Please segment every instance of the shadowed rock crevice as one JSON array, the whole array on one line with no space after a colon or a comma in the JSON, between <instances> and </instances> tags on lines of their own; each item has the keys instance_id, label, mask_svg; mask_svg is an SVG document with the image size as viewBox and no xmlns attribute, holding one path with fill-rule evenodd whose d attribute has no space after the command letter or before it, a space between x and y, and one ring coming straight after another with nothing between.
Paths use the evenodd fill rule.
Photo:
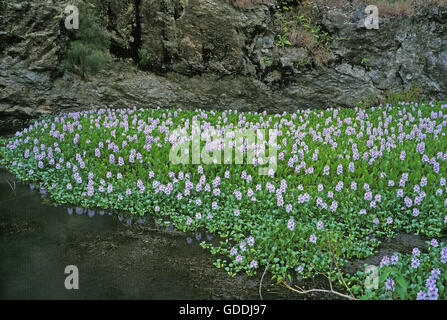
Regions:
<instances>
[{"instance_id":1,"label":"shadowed rock crevice","mask_svg":"<svg viewBox=\"0 0 447 320\"><path fill-rule=\"evenodd\" d=\"M110 53L114 56L121 59L133 59L134 63L138 64L140 59L139 56L139 50L142 44L141 37L141 27L140 6L141 0L128 0L123 2L126 6L116 8L113 6L114 2L106 2L107 20L108 22L107 29L111 35ZM122 35L122 24L121 26L119 17L124 13L122 12L126 12L127 17L124 21L126 24L126 32Z\"/></svg>"}]
</instances>

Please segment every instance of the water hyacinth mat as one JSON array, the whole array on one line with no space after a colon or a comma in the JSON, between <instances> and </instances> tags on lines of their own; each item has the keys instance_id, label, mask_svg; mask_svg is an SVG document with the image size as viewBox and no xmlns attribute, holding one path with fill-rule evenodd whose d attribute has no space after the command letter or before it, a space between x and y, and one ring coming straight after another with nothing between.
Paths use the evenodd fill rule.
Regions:
<instances>
[{"instance_id":1,"label":"water hyacinth mat","mask_svg":"<svg viewBox=\"0 0 447 320\"><path fill-rule=\"evenodd\" d=\"M38 120L29 127L7 139L0 140L1 163L23 181L39 182L55 203L127 212L137 218L153 216L183 231L203 229L219 236L218 242L202 242L202 246L217 256L215 265L232 275L243 271L251 275L264 272L266 267L275 281L285 283L291 275L302 278L323 274L330 278L337 290L355 298L380 299L447 299L447 248L442 239L447 228L447 104L439 102L424 103L403 103L366 108L332 108L324 110L300 110L294 113L277 114L171 109L103 109L55 115ZM372 256L384 238L393 238L397 233L417 234L428 239L426 248L384 257L378 268L378 286L365 286L365 279L370 276L363 269L354 274L343 273L343 265L348 261ZM275 163L274 169L262 175L259 169L266 165L256 153L252 163L235 164L235 151L231 164L224 164L222 142L226 132L258 129L272 132L255 144L243 137L240 150L245 155L262 144L269 163ZM200 143L201 153L221 151L221 160L210 164L172 163L171 150L183 138L172 134L177 128L188 138L194 121L203 133L210 129L214 134L204 134ZM189 147L188 156L193 157L193 150Z\"/></svg>"}]
</instances>

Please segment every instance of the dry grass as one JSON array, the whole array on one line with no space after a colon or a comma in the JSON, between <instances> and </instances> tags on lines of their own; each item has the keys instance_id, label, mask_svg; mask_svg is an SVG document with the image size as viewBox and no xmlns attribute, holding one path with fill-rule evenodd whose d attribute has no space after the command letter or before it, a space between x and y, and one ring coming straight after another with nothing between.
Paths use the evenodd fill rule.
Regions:
<instances>
[{"instance_id":1,"label":"dry grass","mask_svg":"<svg viewBox=\"0 0 447 320\"><path fill-rule=\"evenodd\" d=\"M414 15L419 9L432 5L435 5L439 7L447 7L447 0L363 0L365 5L376 5L379 10L379 15L387 17L405 16L410 17Z\"/></svg>"},{"instance_id":2,"label":"dry grass","mask_svg":"<svg viewBox=\"0 0 447 320\"><path fill-rule=\"evenodd\" d=\"M341 8L345 8L353 5L353 3L352 1L342 0L314 0L313 3L317 5L325 5L329 7Z\"/></svg>"},{"instance_id":3,"label":"dry grass","mask_svg":"<svg viewBox=\"0 0 447 320\"><path fill-rule=\"evenodd\" d=\"M330 54L327 48L326 47L318 46L313 52L313 61L316 66L324 65L325 64L329 61L330 57Z\"/></svg>"},{"instance_id":4,"label":"dry grass","mask_svg":"<svg viewBox=\"0 0 447 320\"><path fill-rule=\"evenodd\" d=\"M447 0L314 0L313 3L319 5L325 5L331 7L341 8L345 8L355 6L362 2L365 5L376 5L379 10L379 15L386 17L405 16L409 17L413 16L418 9L431 5L435 5L439 7L447 7Z\"/></svg>"},{"instance_id":5,"label":"dry grass","mask_svg":"<svg viewBox=\"0 0 447 320\"><path fill-rule=\"evenodd\" d=\"M317 41L316 40L313 35L309 33L310 32L306 30L299 26L298 25L297 29L292 31L288 38L288 39L291 43L293 45L306 48L311 51L313 51L318 45Z\"/></svg>"},{"instance_id":6,"label":"dry grass","mask_svg":"<svg viewBox=\"0 0 447 320\"><path fill-rule=\"evenodd\" d=\"M380 17L412 16L423 7L431 5L435 5L439 7L447 7L447 0L302 0L300 5L294 8L293 12L308 17L313 16L313 11L317 6L322 5L328 7L346 9L355 7L361 4L368 5L377 5ZM307 30L300 25L292 15L292 11L284 11L282 15L288 30L292 30L287 36L291 45L306 48L310 54L311 60L315 66L325 64L330 60L330 55L326 46L321 43ZM239 8L250 8L257 5L264 4L271 4L280 3L282 0L222 0L230 3Z\"/></svg>"},{"instance_id":7,"label":"dry grass","mask_svg":"<svg viewBox=\"0 0 447 320\"><path fill-rule=\"evenodd\" d=\"M390 17L391 16L399 16L403 15L409 17L413 16L415 12L416 6L415 1L411 0L396 0L392 1L380 0L366 0L368 5L376 5L378 9L380 16Z\"/></svg>"},{"instance_id":8,"label":"dry grass","mask_svg":"<svg viewBox=\"0 0 447 320\"><path fill-rule=\"evenodd\" d=\"M330 7L343 8L351 7L361 3L368 5L376 5L379 10L379 14L387 17L394 16L400 16L402 15L410 17L414 15L414 14L419 8L430 5L436 5L440 7L447 7L447 0L310 0L306 1L302 1L302 6L308 6L309 4L318 5L325 5ZM248 8L262 4L274 4L280 2L280 0L224 0L231 3L238 8Z\"/></svg>"},{"instance_id":9,"label":"dry grass","mask_svg":"<svg viewBox=\"0 0 447 320\"><path fill-rule=\"evenodd\" d=\"M369 0L369 3L370 4L374 4L378 7L380 15L388 17L393 16L405 16L410 17L414 15L417 10L423 7L431 5L435 5L439 7L443 7L447 6L447 0L395 0L391 1L381 0ZM368 0L364 1L368 2Z\"/></svg>"}]
</instances>

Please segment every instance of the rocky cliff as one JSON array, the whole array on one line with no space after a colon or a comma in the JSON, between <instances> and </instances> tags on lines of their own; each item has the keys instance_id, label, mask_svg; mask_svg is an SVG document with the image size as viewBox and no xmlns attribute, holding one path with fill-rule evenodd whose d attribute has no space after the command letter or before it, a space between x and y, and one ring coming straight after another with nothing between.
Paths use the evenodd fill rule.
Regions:
<instances>
[{"instance_id":1,"label":"rocky cliff","mask_svg":"<svg viewBox=\"0 0 447 320\"><path fill-rule=\"evenodd\" d=\"M72 110L105 106L172 106L214 108L235 108L240 110L282 112L308 107L349 106L368 99L381 100L388 92L403 92L417 87L424 97L444 100L447 90L447 8L440 6L425 6L410 16L381 17L379 30L364 28L365 5L361 3L347 7L316 5L313 13L319 21L319 28L329 34L331 41L327 44L328 56L324 64L309 63L312 53L299 45L278 46L274 17L277 6L269 4L254 5L242 8L223 0L104 0L104 21L111 36L110 51L115 60L110 67L86 81L74 74L61 71L59 66L70 39L64 26L64 8L66 3L58 0L42 1L0 1L0 116L35 116L63 110ZM139 68L135 62L140 48L146 48L148 59L146 65Z\"/></svg>"}]
</instances>

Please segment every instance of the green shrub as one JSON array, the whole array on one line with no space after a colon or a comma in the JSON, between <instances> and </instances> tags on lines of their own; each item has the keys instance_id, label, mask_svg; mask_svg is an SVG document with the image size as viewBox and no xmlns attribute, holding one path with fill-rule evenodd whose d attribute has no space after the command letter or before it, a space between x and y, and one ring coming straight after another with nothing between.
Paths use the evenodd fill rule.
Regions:
<instances>
[{"instance_id":1,"label":"green shrub","mask_svg":"<svg viewBox=\"0 0 447 320\"><path fill-rule=\"evenodd\" d=\"M305 3L291 1L289 2L284 1L274 15L274 24L276 28L278 42L277 40L276 44L279 48L290 45L306 48L309 54L312 58L313 65L320 65L326 63L330 58L328 46L334 39L315 19L311 13L312 3L307 2Z\"/></svg>"},{"instance_id":2,"label":"green shrub","mask_svg":"<svg viewBox=\"0 0 447 320\"><path fill-rule=\"evenodd\" d=\"M147 49L145 47L141 47L138 52L139 58L139 66L143 68L147 66L149 62L149 57Z\"/></svg>"},{"instance_id":3,"label":"green shrub","mask_svg":"<svg viewBox=\"0 0 447 320\"><path fill-rule=\"evenodd\" d=\"M70 42L69 47L62 62L62 69L69 70L78 74L85 78L90 74L94 74L103 69L110 63L111 58L108 51L110 46L110 37L106 30L102 28L93 8L86 3L81 3L79 10L79 30L73 30L74 40Z\"/></svg>"},{"instance_id":4,"label":"green shrub","mask_svg":"<svg viewBox=\"0 0 447 320\"><path fill-rule=\"evenodd\" d=\"M421 100L420 93L421 91L419 87L414 87L405 92L387 92L386 94L386 98L385 103L392 104L396 104L400 102L410 102L408 101L420 102Z\"/></svg>"}]
</instances>

